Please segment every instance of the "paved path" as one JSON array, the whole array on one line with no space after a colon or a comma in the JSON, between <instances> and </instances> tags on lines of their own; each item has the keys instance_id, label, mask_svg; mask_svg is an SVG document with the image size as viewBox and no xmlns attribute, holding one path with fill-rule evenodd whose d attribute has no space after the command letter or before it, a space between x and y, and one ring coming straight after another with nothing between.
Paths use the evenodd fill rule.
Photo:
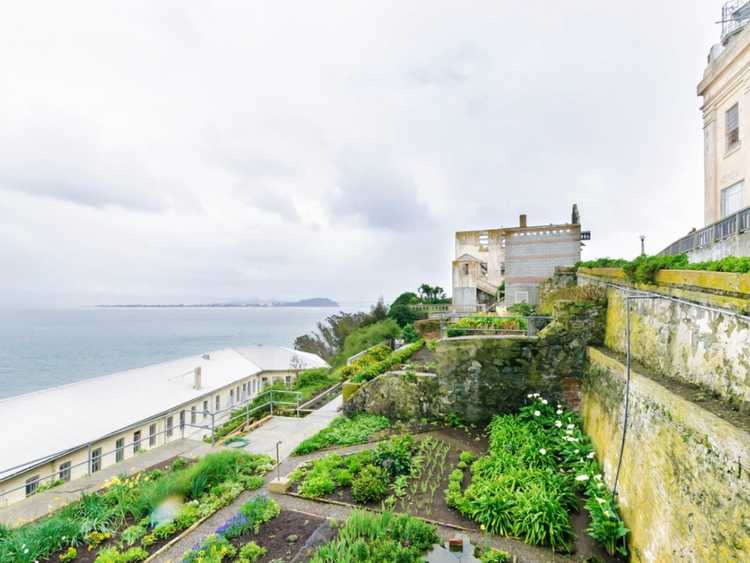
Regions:
<instances>
[{"instance_id":1,"label":"paved path","mask_svg":"<svg viewBox=\"0 0 750 563\"><path fill-rule=\"evenodd\" d=\"M338 416L338 410L342 404L342 397L339 395L330 402L303 418L274 417L262 426L243 436L250 442L244 449L254 453L266 453L275 458L275 449L277 440L282 442L279 447L280 459L283 467L292 450L303 440L313 435L329 424L332 419ZM241 505L259 494L267 494L265 487L257 491L245 492L230 505L220 510L158 557L153 559L152 563L172 563L180 561L183 554L201 541L238 512ZM266 474L266 483L276 477L276 471ZM287 498L283 495L275 498Z\"/></svg>"},{"instance_id":2,"label":"paved path","mask_svg":"<svg viewBox=\"0 0 750 563\"><path fill-rule=\"evenodd\" d=\"M276 416L259 428L243 436L250 442L244 449L251 452L271 455L276 460L276 443L279 442L279 456L281 461L285 460L299 443L305 439L310 437L327 426L339 414L338 410L342 404L342 397L341 394L319 409L314 411L304 418L286 417Z\"/></svg>"},{"instance_id":3,"label":"paved path","mask_svg":"<svg viewBox=\"0 0 750 563\"><path fill-rule=\"evenodd\" d=\"M0 509L0 524L15 527L42 517L80 498L83 493L89 493L100 489L107 480L116 475L125 474L131 475L159 464L178 455L189 458L199 457L211 451L211 446L203 442L189 439L181 439L162 446L142 452L117 464L105 468L89 476L81 477L8 506Z\"/></svg>"}]
</instances>

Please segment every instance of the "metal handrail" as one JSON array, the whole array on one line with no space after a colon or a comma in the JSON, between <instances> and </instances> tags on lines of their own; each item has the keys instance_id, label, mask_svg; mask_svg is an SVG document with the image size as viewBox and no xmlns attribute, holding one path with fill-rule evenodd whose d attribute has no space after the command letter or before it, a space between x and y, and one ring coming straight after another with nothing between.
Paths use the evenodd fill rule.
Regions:
<instances>
[{"instance_id":1,"label":"metal handrail","mask_svg":"<svg viewBox=\"0 0 750 563\"><path fill-rule=\"evenodd\" d=\"M273 413L273 404L296 406L299 413L299 401L302 396L301 392L278 389L269 389L260 394L241 401L235 405L213 411L196 411L196 415L211 416L211 424L200 425L179 421L169 429L165 428L161 431L151 434L144 435L138 442L134 441L123 444L123 446L100 454L97 458L99 462L109 456L137 444L142 445L150 441L152 437L157 437L163 434L169 434L169 438L178 429L181 433L181 438L185 437L185 428L190 427L210 431L213 444L215 440L217 416L220 423L225 424L237 416L231 416L233 411L266 395L270 395L270 400L245 412L239 413L239 416L246 417L260 409L270 406L271 413ZM93 473L92 445L96 442L91 442L88 446L87 460L69 466L65 470L66 472L87 465L87 476ZM29 466L35 463L49 463L55 458L49 456L26 462L20 465L3 470L2 474L18 469ZM59 469L51 473L40 477L33 481L38 489L39 485L48 479L52 481L58 480L61 473ZM275 401L273 397L274 393L296 395L296 402ZM26 489L28 482L0 492L0 499L19 490ZM166 414L144 421L141 427L145 427L156 422L163 421L166 427ZM139 451L146 451L161 446L157 443L145 449L139 447ZM229 417L224 420L223 413L230 413ZM168 441L165 439L161 445L165 445ZM186 415L192 412L185 410ZM36 488L32 495L37 493ZM74 449L69 452L78 451Z\"/></svg>"},{"instance_id":2,"label":"metal handrail","mask_svg":"<svg viewBox=\"0 0 750 563\"><path fill-rule=\"evenodd\" d=\"M693 251L710 246L715 243L720 241L750 230L750 207L747 207L703 228L690 233L676 241L660 252L659 255L664 256L677 255Z\"/></svg>"}]
</instances>

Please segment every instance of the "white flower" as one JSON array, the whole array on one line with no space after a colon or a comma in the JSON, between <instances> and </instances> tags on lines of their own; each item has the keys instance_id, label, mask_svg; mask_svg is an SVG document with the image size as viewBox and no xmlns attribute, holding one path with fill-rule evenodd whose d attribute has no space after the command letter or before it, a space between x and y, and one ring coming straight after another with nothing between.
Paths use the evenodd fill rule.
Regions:
<instances>
[{"instance_id":1,"label":"white flower","mask_svg":"<svg viewBox=\"0 0 750 563\"><path fill-rule=\"evenodd\" d=\"M595 476L594 474L594 479L599 480L603 479L601 474L596 474Z\"/></svg>"},{"instance_id":2,"label":"white flower","mask_svg":"<svg viewBox=\"0 0 750 563\"><path fill-rule=\"evenodd\" d=\"M554 423L557 428L560 428L562 426L562 422L560 420L556 420L555 423Z\"/></svg>"},{"instance_id":3,"label":"white flower","mask_svg":"<svg viewBox=\"0 0 750 563\"><path fill-rule=\"evenodd\" d=\"M566 430L566 434L569 435L573 434L572 433L572 430Z\"/></svg>"},{"instance_id":4,"label":"white flower","mask_svg":"<svg viewBox=\"0 0 750 563\"><path fill-rule=\"evenodd\" d=\"M579 449L575 449L577 450L574 450L574 454L578 454L579 453Z\"/></svg>"},{"instance_id":5,"label":"white flower","mask_svg":"<svg viewBox=\"0 0 750 563\"><path fill-rule=\"evenodd\" d=\"M601 504L601 503L605 502L603 498L597 497L596 496L596 501Z\"/></svg>"},{"instance_id":6,"label":"white flower","mask_svg":"<svg viewBox=\"0 0 750 563\"><path fill-rule=\"evenodd\" d=\"M611 518L611 513L608 511L604 511L604 515L609 518L610 516Z\"/></svg>"},{"instance_id":7,"label":"white flower","mask_svg":"<svg viewBox=\"0 0 750 563\"><path fill-rule=\"evenodd\" d=\"M546 453L546 449L544 448L542 448L538 451L543 455L547 454Z\"/></svg>"},{"instance_id":8,"label":"white flower","mask_svg":"<svg viewBox=\"0 0 750 563\"><path fill-rule=\"evenodd\" d=\"M534 411L533 415L538 417L541 414L539 410L535 410L537 411Z\"/></svg>"},{"instance_id":9,"label":"white flower","mask_svg":"<svg viewBox=\"0 0 750 563\"><path fill-rule=\"evenodd\" d=\"M549 402L545 399L542 399L542 404L547 405L548 403Z\"/></svg>"},{"instance_id":10,"label":"white flower","mask_svg":"<svg viewBox=\"0 0 750 563\"><path fill-rule=\"evenodd\" d=\"M24 553L27 554L29 553L29 549L27 547L25 550L24 548Z\"/></svg>"},{"instance_id":11,"label":"white flower","mask_svg":"<svg viewBox=\"0 0 750 563\"><path fill-rule=\"evenodd\" d=\"M591 451L587 456L588 459L593 459L595 456L595 452Z\"/></svg>"},{"instance_id":12,"label":"white flower","mask_svg":"<svg viewBox=\"0 0 750 563\"><path fill-rule=\"evenodd\" d=\"M576 476L575 480L578 481L586 481L589 479L588 475L584 474Z\"/></svg>"},{"instance_id":13,"label":"white flower","mask_svg":"<svg viewBox=\"0 0 750 563\"><path fill-rule=\"evenodd\" d=\"M531 399L533 396L532 394L529 394L528 393L527 398Z\"/></svg>"},{"instance_id":14,"label":"white flower","mask_svg":"<svg viewBox=\"0 0 750 563\"><path fill-rule=\"evenodd\" d=\"M556 412L557 415L561 415L563 411L562 410L558 408Z\"/></svg>"},{"instance_id":15,"label":"white flower","mask_svg":"<svg viewBox=\"0 0 750 563\"><path fill-rule=\"evenodd\" d=\"M567 427L567 429L571 429L571 430L575 428L575 425L573 424L568 424Z\"/></svg>"}]
</instances>

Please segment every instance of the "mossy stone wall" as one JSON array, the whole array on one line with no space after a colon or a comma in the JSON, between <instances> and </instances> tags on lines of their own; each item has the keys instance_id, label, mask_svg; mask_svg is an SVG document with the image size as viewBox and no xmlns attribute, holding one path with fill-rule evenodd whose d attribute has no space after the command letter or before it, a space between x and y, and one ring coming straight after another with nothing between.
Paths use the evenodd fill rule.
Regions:
<instances>
[{"instance_id":1,"label":"mossy stone wall","mask_svg":"<svg viewBox=\"0 0 750 563\"><path fill-rule=\"evenodd\" d=\"M626 524L631 531L629 538L632 561L685 561L689 562L726 561L750 561L750 434L676 394L634 370L631 377L631 397L628 429L619 482L619 505ZM619 361L595 349L590 349L591 363L599 367L584 381L582 409L585 430L591 437L604 469L606 481L611 488L618 463L624 404L624 367Z\"/></svg>"},{"instance_id":2,"label":"mossy stone wall","mask_svg":"<svg viewBox=\"0 0 750 563\"><path fill-rule=\"evenodd\" d=\"M701 386L744 412L750 412L750 321L729 312L714 312L695 305L661 299L631 300L631 351L633 359L654 371L677 380ZM622 354L626 354L626 315L625 300L626 292L625 288L609 287L604 343L608 348ZM601 283L592 278L579 277L579 283Z\"/></svg>"}]
</instances>

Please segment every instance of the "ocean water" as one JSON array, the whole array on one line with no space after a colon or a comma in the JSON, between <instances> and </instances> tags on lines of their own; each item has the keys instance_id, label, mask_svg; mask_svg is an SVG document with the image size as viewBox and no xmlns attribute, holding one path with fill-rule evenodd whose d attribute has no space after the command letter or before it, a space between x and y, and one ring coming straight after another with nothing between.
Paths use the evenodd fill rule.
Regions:
<instances>
[{"instance_id":1,"label":"ocean water","mask_svg":"<svg viewBox=\"0 0 750 563\"><path fill-rule=\"evenodd\" d=\"M313 330L317 322L341 309L317 308L88 308L57 310L0 310L0 398L28 392L217 349L241 345L259 344L291 346L295 337Z\"/></svg>"}]
</instances>

